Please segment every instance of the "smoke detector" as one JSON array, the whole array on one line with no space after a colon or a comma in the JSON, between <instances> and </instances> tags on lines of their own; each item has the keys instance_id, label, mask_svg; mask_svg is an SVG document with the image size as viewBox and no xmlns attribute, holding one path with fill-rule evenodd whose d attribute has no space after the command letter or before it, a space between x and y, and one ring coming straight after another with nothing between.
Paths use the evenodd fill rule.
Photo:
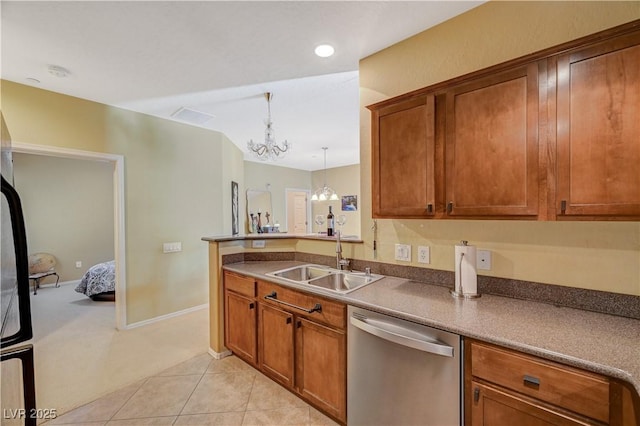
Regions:
<instances>
[{"instance_id":1,"label":"smoke detector","mask_svg":"<svg viewBox=\"0 0 640 426\"><path fill-rule=\"evenodd\" d=\"M60 66L54 65L49 65L48 68L48 72L53 75L60 78L66 78L70 73L68 70Z\"/></svg>"}]
</instances>

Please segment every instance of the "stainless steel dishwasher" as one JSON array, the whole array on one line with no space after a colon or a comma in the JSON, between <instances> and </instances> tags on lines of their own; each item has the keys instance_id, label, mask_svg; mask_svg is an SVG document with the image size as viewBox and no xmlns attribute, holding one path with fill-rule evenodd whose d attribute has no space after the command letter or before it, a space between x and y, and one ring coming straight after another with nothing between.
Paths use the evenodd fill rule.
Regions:
<instances>
[{"instance_id":1,"label":"stainless steel dishwasher","mask_svg":"<svg viewBox=\"0 0 640 426\"><path fill-rule=\"evenodd\" d=\"M460 426L462 417L461 356L461 339L458 335L360 308L349 306L347 388L348 395L347 412L348 425L368 425L402 426L409 425L442 426Z\"/></svg>"}]
</instances>

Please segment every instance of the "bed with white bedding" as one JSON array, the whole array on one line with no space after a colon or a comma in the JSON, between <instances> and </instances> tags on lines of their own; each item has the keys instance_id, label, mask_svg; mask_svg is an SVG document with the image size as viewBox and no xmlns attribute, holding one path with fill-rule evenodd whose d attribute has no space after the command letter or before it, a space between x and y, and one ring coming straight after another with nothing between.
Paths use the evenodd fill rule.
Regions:
<instances>
[{"instance_id":1,"label":"bed with white bedding","mask_svg":"<svg viewBox=\"0 0 640 426\"><path fill-rule=\"evenodd\" d=\"M76 292L82 293L95 300L113 300L115 293L115 261L110 261L97 264L88 269L75 289Z\"/></svg>"}]
</instances>

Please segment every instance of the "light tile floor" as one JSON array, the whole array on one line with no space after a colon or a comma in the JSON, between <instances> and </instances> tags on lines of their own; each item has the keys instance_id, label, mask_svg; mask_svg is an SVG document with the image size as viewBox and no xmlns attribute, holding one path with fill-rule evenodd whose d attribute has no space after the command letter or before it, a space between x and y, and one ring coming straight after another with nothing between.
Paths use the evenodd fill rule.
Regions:
<instances>
[{"instance_id":1,"label":"light tile floor","mask_svg":"<svg viewBox=\"0 0 640 426\"><path fill-rule=\"evenodd\" d=\"M245 363L233 356L218 360L214 359L208 354L203 354L156 375L140 381L62 415L45 424L49 426L67 424L72 425L110 426L127 425L328 425L338 425L334 421Z\"/></svg>"}]
</instances>

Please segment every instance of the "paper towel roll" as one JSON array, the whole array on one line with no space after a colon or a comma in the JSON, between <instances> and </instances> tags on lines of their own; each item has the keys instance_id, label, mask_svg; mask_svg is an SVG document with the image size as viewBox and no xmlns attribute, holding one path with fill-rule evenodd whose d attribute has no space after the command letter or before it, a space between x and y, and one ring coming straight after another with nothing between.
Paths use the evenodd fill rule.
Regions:
<instances>
[{"instance_id":1,"label":"paper towel roll","mask_svg":"<svg viewBox=\"0 0 640 426\"><path fill-rule=\"evenodd\" d=\"M476 247L468 245L466 241L464 241L460 244L455 246L455 292L461 295L477 295L477 281L476 258Z\"/></svg>"}]
</instances>

